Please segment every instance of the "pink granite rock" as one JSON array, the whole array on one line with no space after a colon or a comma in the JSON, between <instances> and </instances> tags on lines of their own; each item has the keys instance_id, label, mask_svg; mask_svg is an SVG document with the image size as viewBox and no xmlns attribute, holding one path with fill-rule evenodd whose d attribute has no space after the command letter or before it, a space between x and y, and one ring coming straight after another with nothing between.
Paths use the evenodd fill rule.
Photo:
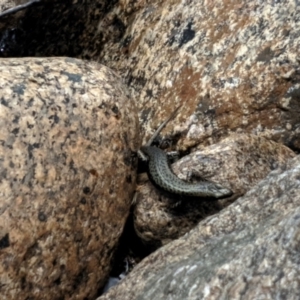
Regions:
<instances>
[{"instance_id":1,"label":"pink granite rock","mask_svg":"<svg viewBox=\"0 0 300 300\"><path fill-rule=\"evenodd\" d=\"M182 150L200 143L204 145L215 143L233 132L258 134L282 143L300 151L300 124L299 77L300 7L295 0L273 1L205 1L120 1L99 24L98 30L108 35L99 56L102 63L118 71L127 81L134 96L139 98L139 113L142 124L148 137L179 103L184 105L176 120L168 125L164 133L176 132L181 134L178 145ZM120 38L114 21L116 17L123 26L123 34Z\"/></svg>"},{"instance_id":2,"label":"pink granite rock","mask_svg":"<svg viewBox=\"0 0 300 300\"><path fill-rule=\"evenodd\" d=\"M40 5L35 5L17 14L1 19L0 24L2 36L0 40L0 56L74 56L98 61L117 71L131 88L133 98L138 100L139 114L144 132L144 141L180 102L183 108L174 122L165 129L164 133L178 133L179 137L178 148L184 150L200 143L204 146L215 143L234 132L258 134L282 143L296 150L300 151L299 94L299 53L300 35L299 6L295 0L271 1L254 0L240 3L221 1L142 1L124 0L116 2L106 1L91 1L88 5L80 3L65 3L61 1L43 0ZM35 24L34 28L27 29L26 24Z\"/></svg>"},{"instance_id":3,"label":"pink granite rock","mask_svg":"<svg viewBox=\"0 0 300 300\"><path fill-rule=\"evenodd\" d=\"M133 101L127 96L126 88L113 71L99 64L67 58L14 58L0 60L0 85L1 89L0 108L0 258L0 299L94 299L98 289L103 283L110 269L110 261L128 215L135 184L136 165L135 152L139 146L136 113Z\"/></svg>"}]
</instances>

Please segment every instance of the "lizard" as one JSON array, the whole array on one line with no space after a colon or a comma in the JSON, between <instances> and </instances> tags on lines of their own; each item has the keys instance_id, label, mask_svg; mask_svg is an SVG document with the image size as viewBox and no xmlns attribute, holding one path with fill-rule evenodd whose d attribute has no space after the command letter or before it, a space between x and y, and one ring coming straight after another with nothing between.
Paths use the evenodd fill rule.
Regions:
<instances>
[{"instance_id":1,"label":"lizard","mask_svg":"<svg viewBox=\"0 0 300 300\"><path fill-rule=\"evenodd\" d=\"M172 172L166 153L162 150L152 145L154 140L170 120L174 118L181 105L174 110L174 111L158 128L146 144L140 148L138 152L140 157L147 162L147 173L150 180L157 187L169 193L181 196L192 197L211 198L215 198L217 199L232 195L232 191L219 184L208 181L202 181L198 183L191 183L180 179Z\"/></svg>"}]
</instances>

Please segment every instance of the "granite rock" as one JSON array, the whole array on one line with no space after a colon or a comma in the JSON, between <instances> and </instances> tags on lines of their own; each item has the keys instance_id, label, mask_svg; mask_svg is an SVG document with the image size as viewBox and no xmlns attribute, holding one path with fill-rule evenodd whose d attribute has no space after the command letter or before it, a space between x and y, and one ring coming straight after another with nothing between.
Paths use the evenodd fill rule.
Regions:
<instances>
[{"instance_id":1,"label":"granite rock","mask_svg":"<svg viewBox=\"0 0 300 300\"><path fill-rule=\"evenodd\" d=\"M218 142L232 133L255 134L289 146L296 151L300 151L299 94L299 8L298 2L293 0L269 1L252 0L241 3L221 1L144 1L123 0L117 1L72 1L42 0L41 3L16 14L0 19L0 55L5 57L18 56L56 56L60 55L91 59L100 62L117 71L130 88L132 100L137 102L142 123L144 142L180 102L182 108L174 121L169 123L162 134L175 136L178 149L183 150L204 147ZM184 238L169 245L181 245L177 251L183 250L183 254L193 249L198 249L198 244L188 243L185 249ZM136 295L144 281L138 279L126 287ZM79 271L76 283L85 279L89 269ZM269 214L269 208L259 206L260 214ZM10 238L3 232L3 245L9 244ZM238 208L231 217L233 221L238 218L240 211ZM106 207L108 217L112 215L115 208ZM113 293L121 299L126 299L126 293ZM173 260L160 249L161 258L168 257L168 262ZM217 215L221 215L238 204L233 204ZM43 75L34 77L35 82L43 81ZM141 270L150 260L145 260L137 270ZM146 269L145 279L153 274ZM61 293L69 296L68 287ZM59 287L54 289L59 291L63 287L58 279ZM152 262L161 263L155 255ZM282 207L279 215L289 208ZM111 164L111 172L115 171L115 165ZM230 288L226 287L220 291L227 292ZM87 297L92 297L93 288ZM220 177L220 183L226 182ZM125 135L124 142L129 141ZM221 229L227 227L225 222ZM253 223L254 232L257 225ZM278 225L279 231L284 229ZM153 273L158 268L154 266Z\"/></svg>"},{"instance_id":2,"label":"granite rock","mask_svg":"<svg viewBox=\"0 0 300 300\"><path fill-rule=\"evenodd\" d=\"M300 155L281 167L271 172L268 176L235 202L216 215L208 217L186 235L164 246L142 261L118 286L114 287L96 300L115 299L129 300L140 299L257 299L300 299L300 284L299 273L300 255L299 251L300 239Z\"/></svg>"},{"instance_id":3,"label":"granite rock","mask_svg":"<svg viewBox=\"0 0 300 300\"><path fill-rule=\"evenodd\" d=\"M185 1L181 2L167 1L94 1L87 3L83 1L61 1L45 0L15 15L0 19L0 55L8 57L15 56L56 56L60 55L91 59L102 63L118 72L130 87L133 98L138 99L139 115L142 125L144 142L153 131L173 110L180 102L184 106L174 123L169 124L163 134L176 133L179 137L177 148L184 150L200 143L204 146L216 143L233 132L258 134L284 144L295 150L300 151L299 137L300 127L298 115L300 110L299 93L299 19L300 7L295 0L267 1L253 0L241 3L219 1Z\"/></svg>"},{"instance_id":4,"label":"granite rock","mask_svg":"<svg viewBox=\"0 0 300 300\"><path fill-rule=\"evenodd\" d=\"M169 124L163 134L177 133L181 135L177 145L179 149L186 149L200 143L204 146L215 143L233 132L257 134L285 144L295 150L300 151L300 123L299 119L300 105L299 97L300 81L299 53L300 35L300 5L296 0L266 1L255 0L238 2L234 1L172 1L121 1L106 15L105 20L112 19L115 14L124 26L123 36L112 35L104 44L99 56L99 61L115 70L125 78L134 96L138 96L139 115L145 132L144 141L148 138L161 121L169 116L174 107L181 103L183 107L175 121ZM101 21L99 25L101 31L107 30L107 22ZM111 32L115 23L111 22ZM125 2L127 10L122 8Z\"/></svg>"},{"instance_id":5,"label":"granite rock","mask_svg":"<svg viewBox=\"0 0 300 300\"><path fill-rule=\"evenodd\" d=\"M134 226L137 233L144 243L156 247L164 244L181 236L194 227L199 221L212 214L216 213L244 194L253 187L261 180L266 177L269 172L281 166L289 159L295 156L294 152L285 146L258 136L235 134L214 145L209 146L203 150L193 152L174 163L172 167L175 173L181 178L185 180L191 171L196 178L196 182L200 180L209 180L220 184L233 191L233 196L218 200L208 199L177 199L172 195L165 195L158 190L147 180L142 180L137 189L138 192L134 209Z\"/></svg>"},{"instance_id":6,"label":"granite rock","mask_svg":"<svg viewBox=\"0 0 300 300\"><path fill-rule=\"evenodd\" d=\"M139 147L137 114L134 105L119 77L110 69L98 64L69 58L15 58L0 60L0 85L1 89L0 110L0 192L0 294L2 299L95 299L98 290L103 284L110 269L110 262L128 215L135 186L136 168L136 151Z\"/></svg>"}]
</instances>

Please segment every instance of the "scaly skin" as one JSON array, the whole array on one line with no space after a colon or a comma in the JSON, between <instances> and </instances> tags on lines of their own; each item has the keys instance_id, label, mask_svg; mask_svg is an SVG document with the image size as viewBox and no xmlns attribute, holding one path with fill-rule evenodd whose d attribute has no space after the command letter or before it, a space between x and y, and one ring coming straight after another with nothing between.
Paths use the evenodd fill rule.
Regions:
<instances>
[{"instance_id":1,"label":"scaly skin","mask_svg":"<svg viewBox=\"0 0 300 300\"><path fill-rule=\"evenodd\" d=\"M180 104L174 111L169 118L164 121L159 127L147 143L140 150L140 156L143 158L148 160L148 175L151 180L155 185L164 190L170 193L178 195L191 197L214 198L221 198L232 195L232 193L229 189L225 188L218 184L206 181L198 183L192 183L186 182L180 179L174 174L170 168L167 157L164 151L156 147L151 146L152 142L166 125L176 114L181 106Z\"/></svg>"},{"instance_id":2,"label":"scaly skin","mask_svg":"<svg viewBox=\"0 0 300 300\"><path fill-rule=\"evenodd\" d=\"M145 146L140 149L148 158L148 175L153 183L162 189L166 191L177 195L193 197L214 198L220 198L232 195L232 193L229 189L225 188L218 184L206 181L198 183L192 183L186 182L180 179L174 174L170 168L167 157L164 151L156 147L149 146Z\"/></svg>"}]
</instances>

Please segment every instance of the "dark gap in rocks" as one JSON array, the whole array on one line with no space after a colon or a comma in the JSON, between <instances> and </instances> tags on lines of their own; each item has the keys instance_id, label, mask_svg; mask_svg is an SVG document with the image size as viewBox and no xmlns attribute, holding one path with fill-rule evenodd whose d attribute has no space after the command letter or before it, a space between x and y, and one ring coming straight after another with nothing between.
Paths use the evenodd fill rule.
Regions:
<instances>
[{"instance_id":1,"label":"dark gap in rocks","mask_svg":"<svg viewBox=\"0 0 300 300\"><path fill-rule=\"evenodd\" d=\"M98 297L100 296L109 290L109 288L119 283L121 279L128 275L133 268L144 258L150 254L154 250L149 247L144 245L139 238L136 233L134 229L133 220L133 212L131 211L129 216L126 222L122 235L120 238L118 247L114 256L112 267L109 277L104 287L100 288L98 292Z\"/></svg>"}]
</instances>

